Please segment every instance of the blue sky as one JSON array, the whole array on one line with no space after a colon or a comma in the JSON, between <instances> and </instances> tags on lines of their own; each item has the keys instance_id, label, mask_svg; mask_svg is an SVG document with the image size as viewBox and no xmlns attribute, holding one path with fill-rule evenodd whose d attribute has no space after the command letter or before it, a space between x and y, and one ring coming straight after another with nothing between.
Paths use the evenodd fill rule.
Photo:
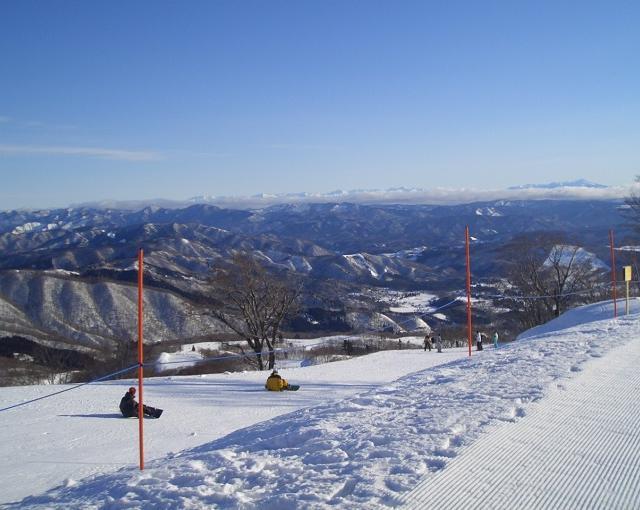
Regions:
<instances>
[{"instance_id":1,"label":"blue sky","mask_svg":"<svg viewBox=\"0 0 640 510\"><path fill-rule=\"evenodd\" d=\"M447 2L301 1L111 2L10 0L0 3L0 208L57 206L98 199L186 198L200 194L223 195L395 187L500 188L516 184L585 178L608 185L629 184L640 170L640 2Z\"/></svg>"}]
</instances>

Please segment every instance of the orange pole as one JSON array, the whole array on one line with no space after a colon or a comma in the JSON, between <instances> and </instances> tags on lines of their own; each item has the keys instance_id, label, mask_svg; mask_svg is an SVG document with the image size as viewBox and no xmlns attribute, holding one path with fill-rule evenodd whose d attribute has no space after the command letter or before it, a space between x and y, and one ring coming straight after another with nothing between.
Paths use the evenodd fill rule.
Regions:
<instances>
[{"instance_id":1,"label":"orange pole","mask_svg":"<svg viewBox=\"0 0 640 510\"><path fill-rule=\"evenodd\" d=\"M614 318L617 318L617 303L616 299L617 295L616 290L616 268L614 246L614 236L612 228L609 232L610 242L611 257L612 269L612 290L614 309Z\"/></svg>"},{"instance_id":2,"label":"orange pole","mask_svg":"<svg viewBox=\"0 0 640 510\"><path fill-rule=\"evenodd\" d=\"M467 318L468 340L468 345L469 355L471 358L472 342L472 327L471 304L471 283L470 262L469 229L466 225L465 232L466 265L466 283L467 305Z\"/></svg>"},{"instance_id":3,"label":"orange pole","mask_svg":"<svg viewBox=\"0 0 640 510\"><path fill-rule=\"evenodd\" d=\"M139 404L138 408L139 428L139 454L140 470L144 470L143 423L144 425L143 400L143 313L143 250L140 248L138 258L138 360L139 364L138 375L138 384Z\"/></svg>"}]
</instances>

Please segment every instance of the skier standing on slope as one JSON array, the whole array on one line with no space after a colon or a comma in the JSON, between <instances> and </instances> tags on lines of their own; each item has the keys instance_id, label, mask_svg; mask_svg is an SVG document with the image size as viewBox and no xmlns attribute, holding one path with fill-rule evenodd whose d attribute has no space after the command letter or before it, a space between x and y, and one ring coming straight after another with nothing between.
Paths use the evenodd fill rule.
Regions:
<instances>
[{"instance_id":1,"label":"skier standing on slope","mask_svg":"<svg viewBox=\"0 0 640 510\"><path fill-rule=\"evenodd\" d=\"M479 331L477 331L476 338L476 342L477 350L479 351L483 350L483 342L482 333Z\"/></svg>"},{"instance_id":2,"label":"skier standing on slope","mask_svg":"<svg viewBox=\"0 0 640 510\"><path fill-rule=\"evenodd\" d=\"M435 341L438 353L442 353L443 344L441 335L439 334L437 334L435 338Z\"/></svg>"},{"instance_id":3,"label":"skier standing on slope","mask_svg":"<svg viewBox=\"0 0 640 510\"><path fill-rule=\"evenodd\" d=\"M495 331L493 337L493 344L495 349L499 348L498 347L499 336L497 331Z\"/></svg>"}]
</instances>

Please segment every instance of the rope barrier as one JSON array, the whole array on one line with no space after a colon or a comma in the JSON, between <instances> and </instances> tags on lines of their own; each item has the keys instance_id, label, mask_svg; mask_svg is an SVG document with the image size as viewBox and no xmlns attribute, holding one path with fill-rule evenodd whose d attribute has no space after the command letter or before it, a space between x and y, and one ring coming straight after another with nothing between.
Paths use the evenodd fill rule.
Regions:
<instances>
[{"instance_id":1,"label":"rope barrier","mask_svg":"<svg viewBox=\"0 0 640 510\"><path fill-rule=\"evenodd\" d=\"M482 298L503 299L541 299L558 298L577 295L586 294L593 292L596 288L602 288L606 289L610 287L612 283L603 283L592 286L592 288L574 292L554 295L532 296L534 295L528 296L513 295L511 296L502 294L490 295L483 295ZM616 286L625 284L625 281L617 281Z\"/></svg>"},{"instance_id":2,"label":"rope barrier","mask_svg":"<svg viewBox=\"0 0 640 510\"><path fill-rule=\"evenodd\" d=\"M102 381L138 368L140 364L136 364L131 366L84 383L33 399L8 406L0 409L1 412L26 405L58 395L91 384ZM162 362L155 362L142 364L143 367L150 367L189 363L197 364L214 361L220 361L226 359L254 357L269 355L269 351L260 353L254 352L222 355L194 360L189 360ZM493 295L483 295L482 298L499 299L545 299L572 296L593 292L594 288L574 292L556 295L538 296L511 296L499 294ZM394 321L395 324L400 325L410 322L414 322L416 317L422 319L433 315L439 311L454 305L460 305L464 304L464 296L459 296L454 299L438 307L427 312L423 312L418 314L413 318L400 321ZM334 345L336 342L325 341L316 344L304 345L303 348ZM378 330L373 330L357 335L345 335L345 339L356 339L363 335L376 332ZM289 353L295 349L285 349L279 348L272 351L275 354ZM598 285L596 287L607 287L611 284L607 283ZM615 285L621 285L627 282L619 281Z\"/></svg>"},{"instance_id":3,"label":"rope barrier","mask_svg":"<svg viewBox=\"0 0 640 510\"><path fill-rule=\"evenodd\" d=\"M130 371L139 367L140 365L136 364L126 368L106 375L88 382L83 383L46 395L26 401L12 405L2 408L0 408L0 412L6 411L15 408L52 397L66 392L71 391L90 384L102 381L111 377Z\"/></svg>"}]
</instances>

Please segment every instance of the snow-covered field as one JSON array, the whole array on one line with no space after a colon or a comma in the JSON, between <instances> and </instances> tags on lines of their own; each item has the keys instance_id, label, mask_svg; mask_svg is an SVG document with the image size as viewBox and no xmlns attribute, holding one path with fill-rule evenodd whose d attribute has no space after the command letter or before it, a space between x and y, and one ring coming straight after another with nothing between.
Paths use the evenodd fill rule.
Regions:
<instances>
[{"instance_id":1,"label":"snow-covered field","mask_svg":"<svg viewBox=\"0 0 640 510\"><path fill-rule=\"evenodd\" d=\"M149 379L145 400L166 410L161 419L145 421L147 465L142 473L137 468L137 420L118 418L117 403L129 383L121 381L91 386L0 413L2 463L0 467L0 502L20 501L6 507L75 508L378 508L405 505L409 508L636 508L640 506L639 461L640 409L634 398L640 388L637 366L640 361L639 303L634 301L631 315L612 320L611 304L597 304L572 311L501 349L488 349L467 359L464 349L427 353L417 350L389 351L326 365L286 370L283 376L303 386L299 392L268 393L263 390L264 374L249 373ZM3 388L0 392L0 408L50 392L51 387Z\"/></svg>"},{"instance_id":2,"label":"snow-covered field","mask_svg":"<svg viewBox=\"0 0 640 510\"><path fill-rule=\"evenodd\" d=\"M412 350L381 352L347 361L281 371L284 378L302 385L301 391L274 394L265 391L263 385L268 374L253 372L182 377L149 378L145 384L145 403L165 409L161 420L146 420L145 452L148 460L156 459L218 439L232 432L280 415L326 402L334 402L358 393L365 392L410 373L463 357L463 350L452 350L441 354ZM61 483L68 485L85 476L112 471L124 466L133 467L138 465L137 420L121 418L118 408L119 400L133 381L123 380L87 386L52 398L0 413L0 449L5 457L0 465L0 504L42 492ZM58 388L48 386L0 388L0 408L51 393Z\"/></svg>"}]
</instances>

